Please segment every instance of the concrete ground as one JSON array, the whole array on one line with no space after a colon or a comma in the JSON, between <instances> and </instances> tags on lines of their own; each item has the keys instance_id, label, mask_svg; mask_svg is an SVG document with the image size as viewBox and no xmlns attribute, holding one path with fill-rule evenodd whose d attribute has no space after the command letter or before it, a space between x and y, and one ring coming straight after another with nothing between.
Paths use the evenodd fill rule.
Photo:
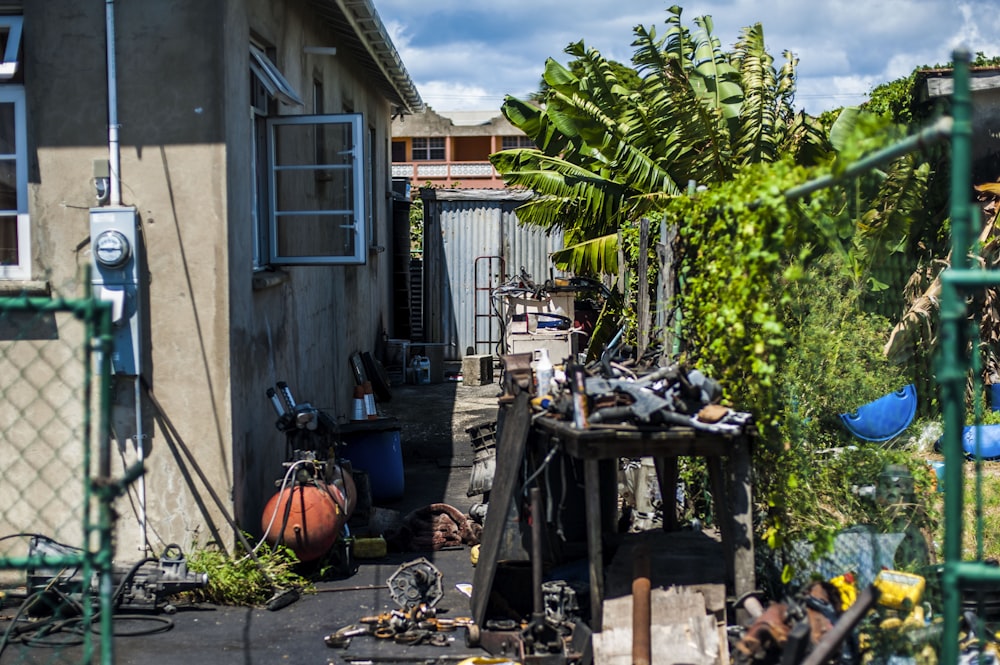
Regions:
<instances>
[{"instance_id":1,"label":"concrete ground","mask_svg":"<svg viewBox=\"0 0 1000 665\"><path fill-rule=\"evenodd\" d=\"M449 663L475 656L488 656L482 649L466 647L464 629L446 633L447 646L403 646L391 640L367 636L354 637L346 649L328 648L323 637L364 617L395 609L386 581L403 563L425 556L442 574L443 597L437 606L441 618L468 617L471 613L469 599L455 585L471 585L474 571L467 545L457 549L392 553L380 559L359 560L357 573L344 579L317 583L317 593L305 595L285 608L273 612L263 608L225 607L206 604L179 607L175 615L158 614L156 622L116 623L115 662L121 665L191 665L195 664L234 665L329 663ZM467 386L460 382L449 381L427 385L392 386L392 400L379 405L382 415L399 419L405 490L402 499L374 504L387 515L401 515L432 503L448 503L465 514L478 498L467 496L473 451L467 428L496 420L499 385ZM1 656L4 663L53 663L54 650L10 645ZM56 662L80 663L77 649L62 649ZM169 621L169 629L151 632L165 626L159 621Z\"/></svg>"}]
</instances>

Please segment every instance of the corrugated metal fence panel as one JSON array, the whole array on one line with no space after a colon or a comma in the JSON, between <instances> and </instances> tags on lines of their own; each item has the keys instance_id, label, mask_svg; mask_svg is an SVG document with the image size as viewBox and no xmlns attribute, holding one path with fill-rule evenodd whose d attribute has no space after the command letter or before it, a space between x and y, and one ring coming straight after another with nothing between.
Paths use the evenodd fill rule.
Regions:
<instances>
[{"instance_id":1,"label":"corrugated metal fence panel","mask_svg":"<svg viewBox=\"0 0 1000 665\"><path fill-rule=\"evenodd\" d=\"M504 252L507 274L512 277L520 274L522 267L535 283L540 284L553 277L566 275L563 271L557 271L551 263L549 256L552 252L563 248L563 235L561 231L555 231L550 235L543 230L536 227L521 226L515 213L504 214L503 222L505 243Z\"/></svg>"},{"instance_id":2,"label":"corrugated metal fence panel","mask_svg":"<svg viewBox=\"0 0 1000 665\"><path fill-rule=\"evenodd\" d=\"M428 341L443 343L445 359L459 360L470 346L477 353L497 353L496 345L486 344L485 340L500 340L501 334L498 318L488 316L493 310L488 288L502 284L512 275L518 275L522 268L540 283L549 277L552 270L548 256L551 252L562 247L562 233L550 236L538 230L519 225L514 209L530 196L495 190L421 190L425 218L424 241L425 336ZM501 260L505 275L498 274Z\"/></svg>"}]
</instances>

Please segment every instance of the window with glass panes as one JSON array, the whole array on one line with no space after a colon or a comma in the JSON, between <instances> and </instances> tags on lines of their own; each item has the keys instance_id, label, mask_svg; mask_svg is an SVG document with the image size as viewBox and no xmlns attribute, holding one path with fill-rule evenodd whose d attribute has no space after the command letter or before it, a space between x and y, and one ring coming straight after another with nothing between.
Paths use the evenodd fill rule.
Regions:
<instances>
[{"instance_id":1,"label":"window with glass panes","mask_svg":"<svg viewBox=\"0 0 1000 665\"><path fill-rule=\"evenodd\" d=\"M419 137L413 138L411 143L412 161L445 160L445 137Z\"/></svg>"}]
</instances>

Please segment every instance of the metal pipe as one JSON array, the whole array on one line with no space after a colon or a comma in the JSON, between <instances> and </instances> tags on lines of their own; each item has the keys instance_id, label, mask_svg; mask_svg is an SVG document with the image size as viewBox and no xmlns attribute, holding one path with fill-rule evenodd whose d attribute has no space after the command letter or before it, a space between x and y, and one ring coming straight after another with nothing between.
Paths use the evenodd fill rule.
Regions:
<instances>
[{"instance_id":1,"label":"metal pipe","mask_svg":"<svg viewBox=\"0 0 1000 665\"><path fill-rule=\"evenodd\" d=\"M944 623L941 659L942 665L956 665L959 655L958 637L961 614L961 596L958 581L959 566L962 556L963 487L963 461L962 438L965 415L965 387L970 364L965 352L969 341L975 334L966 318L964 299L947 276L951 269L964 270L971 268L969 253L971 235L970 196L971 96L969 89L969 51L957 49L954 53L952 115L953 119L950 216L952 221L952 267L943 274L940 310L941 315L938 371L944 426L942 441L945 460L945 487L944 508L945 530L943 552L945 561L941 581Z\"/></svg>"},{"instance_id":2,"label":"metal pipe","mask_svg":"<svg viewBox=\"0 0 1000 665\"><path fill-rule=\"evenodd\" d=\"M842 180L856 176L884 163L888 162L914 151L928 147L947 139L953 132L953 121L951 117L944 116L918 133L855 161L845 168L843 172L837 175L829 175L818 178L787 190L784 195L788 199L801 198L822 189L830 187Z\"/></svg>"},{"instance_id":3,"label":"metal pipe","mask_svg":"<svg viewBox=\"0 0 1000 665\"><path fill-rule=\"evenodd\" d=\"M537 486L531 488L530 493L531 519L531 533L533 604L533 621L540 622L544 617L544 610L542 586L543 578L542 553L542 519L543 515L540 494L540 490Z\"/></svg>"},{"instance_id":4,"label":"metal pipe","mask_svg":"<svg viewBox=\"0 0 1000 665\"><path fill-rule=\"evenodd\" d=\"M639 543L633 549L632 615L632 664L637 665L649 665L651 661L651 601L650 556L648 543Z\"/></svg>"},{"instance_id":5,"label":"metal pipe","mask_svg":"<svg viewBox=\"0 0 1000 665\"><path fill-rule=\"evenodd\" d=\"M1000 271L990 270L951 268L941 273L940 277L942 282L962 290L968 290L979 289L991 286L1000 286Z\"/></svg>"},{"instance_id":6,"label":"metal pipe","mask_svg":"<svg viewBox=\"0 0 1000 665\"><path fill-rule=\"evenodd\" d=\"M117 81L115 47L116 41L114 13L114 0L106 0L106 45L108 100L109 179L110 183L109 202L111 206L121 206L121 201L119 128L117 105Z\"/></svg>"},{"instance_id":7,"label":"metal pipe","mask_svg":"<svg viewBox=\"0 0 1000 665\"><path fill-rule=\"evenodd\" d=\"M121 206L120 157L117 86L115 13L114 0L105 0L108 115L109 185L109 206ZM141 351L139 351L133 388L135 425L134 444L138 463L144 464L145 459L143 418L142 411L142 391L139 378L141 371ZM138 517L142 550L148 552L146 490L144 476L140 476L137 482L139 513ZM142 340L141 331L137 331L136 340ZM137 312L137 326L141 324L141 318Z\"/></svg>"}]
</instances>

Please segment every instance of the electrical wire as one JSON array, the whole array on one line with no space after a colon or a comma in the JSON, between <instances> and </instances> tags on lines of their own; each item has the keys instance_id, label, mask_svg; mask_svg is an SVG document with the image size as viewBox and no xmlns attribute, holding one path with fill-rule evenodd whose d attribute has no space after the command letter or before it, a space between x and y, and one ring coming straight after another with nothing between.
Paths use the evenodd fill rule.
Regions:
<instances>
[{"instance_id":1,"label":"electrical wire","mask_svg":"<svg viewBox=\"0 0 1000 665\"><path fill-rule=\"evenodd\" d=\"M85 630L83 617L87 614L83 604L59 588L58 584L70 568L65 567L49 579L45 586L29 593L19 606L8 627L0 639L0 657L9 645L19 643L27 647L50 648L65 648L83 644ZM156 622L158 626L131 631L115 631L113 635L121 637L146 635L169 630L174 626L172 619L148 614L114 614L119 626L124 621ZM125 590L143 565L158 560L154 558L146 558L131 566L117 586L112 597L113 608L119 608ZM21 623L22 619L36 605L43 602L51 606L52 616L46 619ZM61 543L43 534L35 533L20 533L0 537L0 541L28 537L45 540L65 548L82 551L78 548ZM90 631L99 632L100 611L90 617ZM87 585L81 581L80 587L85 590ZM52 598L60 602L53 606ZM73 569L74 575L79 569Z\"/></svg>"}]
</instances>

